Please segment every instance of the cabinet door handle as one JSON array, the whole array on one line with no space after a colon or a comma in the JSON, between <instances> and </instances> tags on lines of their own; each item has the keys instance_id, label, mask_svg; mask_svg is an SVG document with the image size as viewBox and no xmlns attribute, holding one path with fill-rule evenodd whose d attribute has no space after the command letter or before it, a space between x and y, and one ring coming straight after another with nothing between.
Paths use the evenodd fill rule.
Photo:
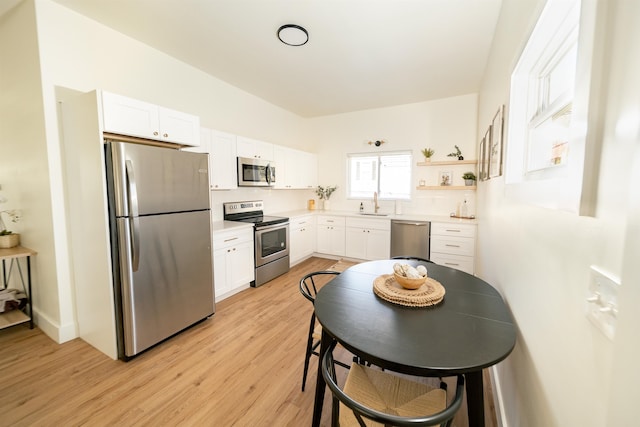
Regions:
<instances>
[{"instance_id":1,"label":"cabinet door handle","mask_svg":"<svg viewBox=\"0 0 640 427\"><path fill-rule=\"evenodd\" d=\"M239 239L237 238L239 237L234 237L232 238L223 240L225 241L223 242L227 242L231 241Z\"/></svg>"},{"instance_id":2,"label":"cabinet door handle","mask_svg":"<svg viewBox=\"0 0 640 427\"><path fill-rule=\"evenodd\" d=\"M154 131L153 134L154 136L158 136L159 134L159 132L158 131Z\"/></svg>"},{"instance_id":3,"label":"cabinet door handle","mask_svg":"<svg viewBox=\"0 0 640 427\"><path fill-rule=\"evenodd\" d=\"M461 247L458 245L446 244L445 246L449 247L453 247L457 248Z\"/></svg>"},{"instance_id":4,"label":"cabinet door handle","mask_svg":"<svg viewBox=\"0 0 640 427\"><path fill-rule=\"evenodd\" d=\"M461 232L461 230L459 229L448 229L445 231L450 232Z\"/></svg>"},{"instance_id":5,"label":"cabinet door handle","mask_svg":"<svg viewBox=\"0 0 640 427\"><path fill-rule=\"evenodd\" d=\"M445 262L445 265L455 266L459 266L459 264L455 263L453 263Z\"/></svg>"}]
</instances>

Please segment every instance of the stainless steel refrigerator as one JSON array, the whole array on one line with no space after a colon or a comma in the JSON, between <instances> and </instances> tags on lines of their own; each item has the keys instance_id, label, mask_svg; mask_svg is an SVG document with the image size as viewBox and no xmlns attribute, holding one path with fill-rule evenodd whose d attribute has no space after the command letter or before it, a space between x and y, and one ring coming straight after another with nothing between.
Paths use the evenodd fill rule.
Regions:
<instances>
[{"instance_id":1,"label":"stainless steel refrigerator","mask_svg":"<svg viewBox=\"0 0 640 427\"><path fill-rule=\"evenodd\" d=\"M208 155L120 141L108 141L105 145L106 152L112 258L119 357L125 360L213 314L215 310L211 237L210 196L208 180Z\"/></svg>"}]
</instances>

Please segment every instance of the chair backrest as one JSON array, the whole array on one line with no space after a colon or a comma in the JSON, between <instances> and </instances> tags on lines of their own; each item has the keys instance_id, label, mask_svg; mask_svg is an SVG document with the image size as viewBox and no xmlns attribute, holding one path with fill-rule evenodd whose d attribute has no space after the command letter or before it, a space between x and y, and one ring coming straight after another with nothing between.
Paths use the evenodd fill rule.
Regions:
<instances>
[{"instance_id":1,"label":"chair backrest","mask_svg":"<svg viewBox=\"0 0 640 427\"><path fill-rule=\"evenodd\" d=\"M433 263L433 261L419 257L411 256L395 256L390 259L399 260L412 260L430 263Z\"/></svg>"},{"instance_id":2,"label":"chair backrest","mask_svg":"<svg viewBox=\"0 0 640 427\"><path fill-rule=\"evenodd\" d=\"M332 351L336 347L334 342L322 358L322 374L328 387L331 391L334 397L334 407L332 415L332 424L337 422L337 415L335 405L335 399L337 399L348 408L352 410L359 424L366 427L363 417L385 425L402 427L417 426L434 426L439 425L450 426L454 417L462 405L464 394L464 375L457 375L456 389L454 398L438 412L411 417L395 415L383 412L377 410L366 406L355 400L347 394L337 385Z\"/></svg>"},{"instance_id":3,"label":"chair backrest","mask_svg":"<svg viewBox=\"0 0 640 427\"><path fill-rule=\"evenodd\" d=\"M338 275L341 273L336 271L325 270L323 271L318 271L310 273L304 276L300 281L299 287L300 291L304 297L313 303L315 299L318 289L316 282L323 277L327 277L330 275Z\"/></svg>"}]
</instances>

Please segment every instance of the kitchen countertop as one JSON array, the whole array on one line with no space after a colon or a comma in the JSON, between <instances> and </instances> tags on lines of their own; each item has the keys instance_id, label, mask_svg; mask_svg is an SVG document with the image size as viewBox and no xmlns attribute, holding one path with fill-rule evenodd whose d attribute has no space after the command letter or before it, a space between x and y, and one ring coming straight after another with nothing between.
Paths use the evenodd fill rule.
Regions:
<instances>
[{"instance_id":1,"label":"kitchen countertop","mask_svg":"<svg viewBox=\"0 0 640 427\"><path fill-rule=\"evenodd\" d=\"M212 226L212 230L214 233L217 232L226 231L236 229L249 228L253 229L253 224L244 222L234 221L215 221Z\"/></svg>"},{"instance_id":2,"label":"kitchen countertop","mask_svg":"<svg viewBox=\"0 0 640 427\"><path fill-rule=\"evenodd\" d=\"M467 219L453 218L449 216L441 215L404 214L398 215L391 213L386 216L362 215L357 212L349 211L329 210L331 211L319 210L311 210L302 209L275 213L272 215L285 216L290 218L294 218L307 215L331 215L349 217L354 217L375 219L396 220L421 221L469 224L477 224L477 219Z\"/></svg>"}]
</instances>

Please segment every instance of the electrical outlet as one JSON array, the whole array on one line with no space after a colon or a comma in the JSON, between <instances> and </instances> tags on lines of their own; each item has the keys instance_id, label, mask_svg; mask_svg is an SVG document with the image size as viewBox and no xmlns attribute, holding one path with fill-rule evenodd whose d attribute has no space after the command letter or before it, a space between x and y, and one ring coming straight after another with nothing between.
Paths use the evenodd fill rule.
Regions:
<instances>
[{"instance_id":1,"label":"electrical outlet","mask_svg":"<svg viewBox=\"0 0 640 427\"><path fill-rule=\"evenodd\" d=\"M596 266L590 266L590 279L588 289L588 294L586 300L586 316L601 332L611 340L614 340L618 311L618 296L620 281L618 277L604 271Z\"/></svg>"}]
</instances>

